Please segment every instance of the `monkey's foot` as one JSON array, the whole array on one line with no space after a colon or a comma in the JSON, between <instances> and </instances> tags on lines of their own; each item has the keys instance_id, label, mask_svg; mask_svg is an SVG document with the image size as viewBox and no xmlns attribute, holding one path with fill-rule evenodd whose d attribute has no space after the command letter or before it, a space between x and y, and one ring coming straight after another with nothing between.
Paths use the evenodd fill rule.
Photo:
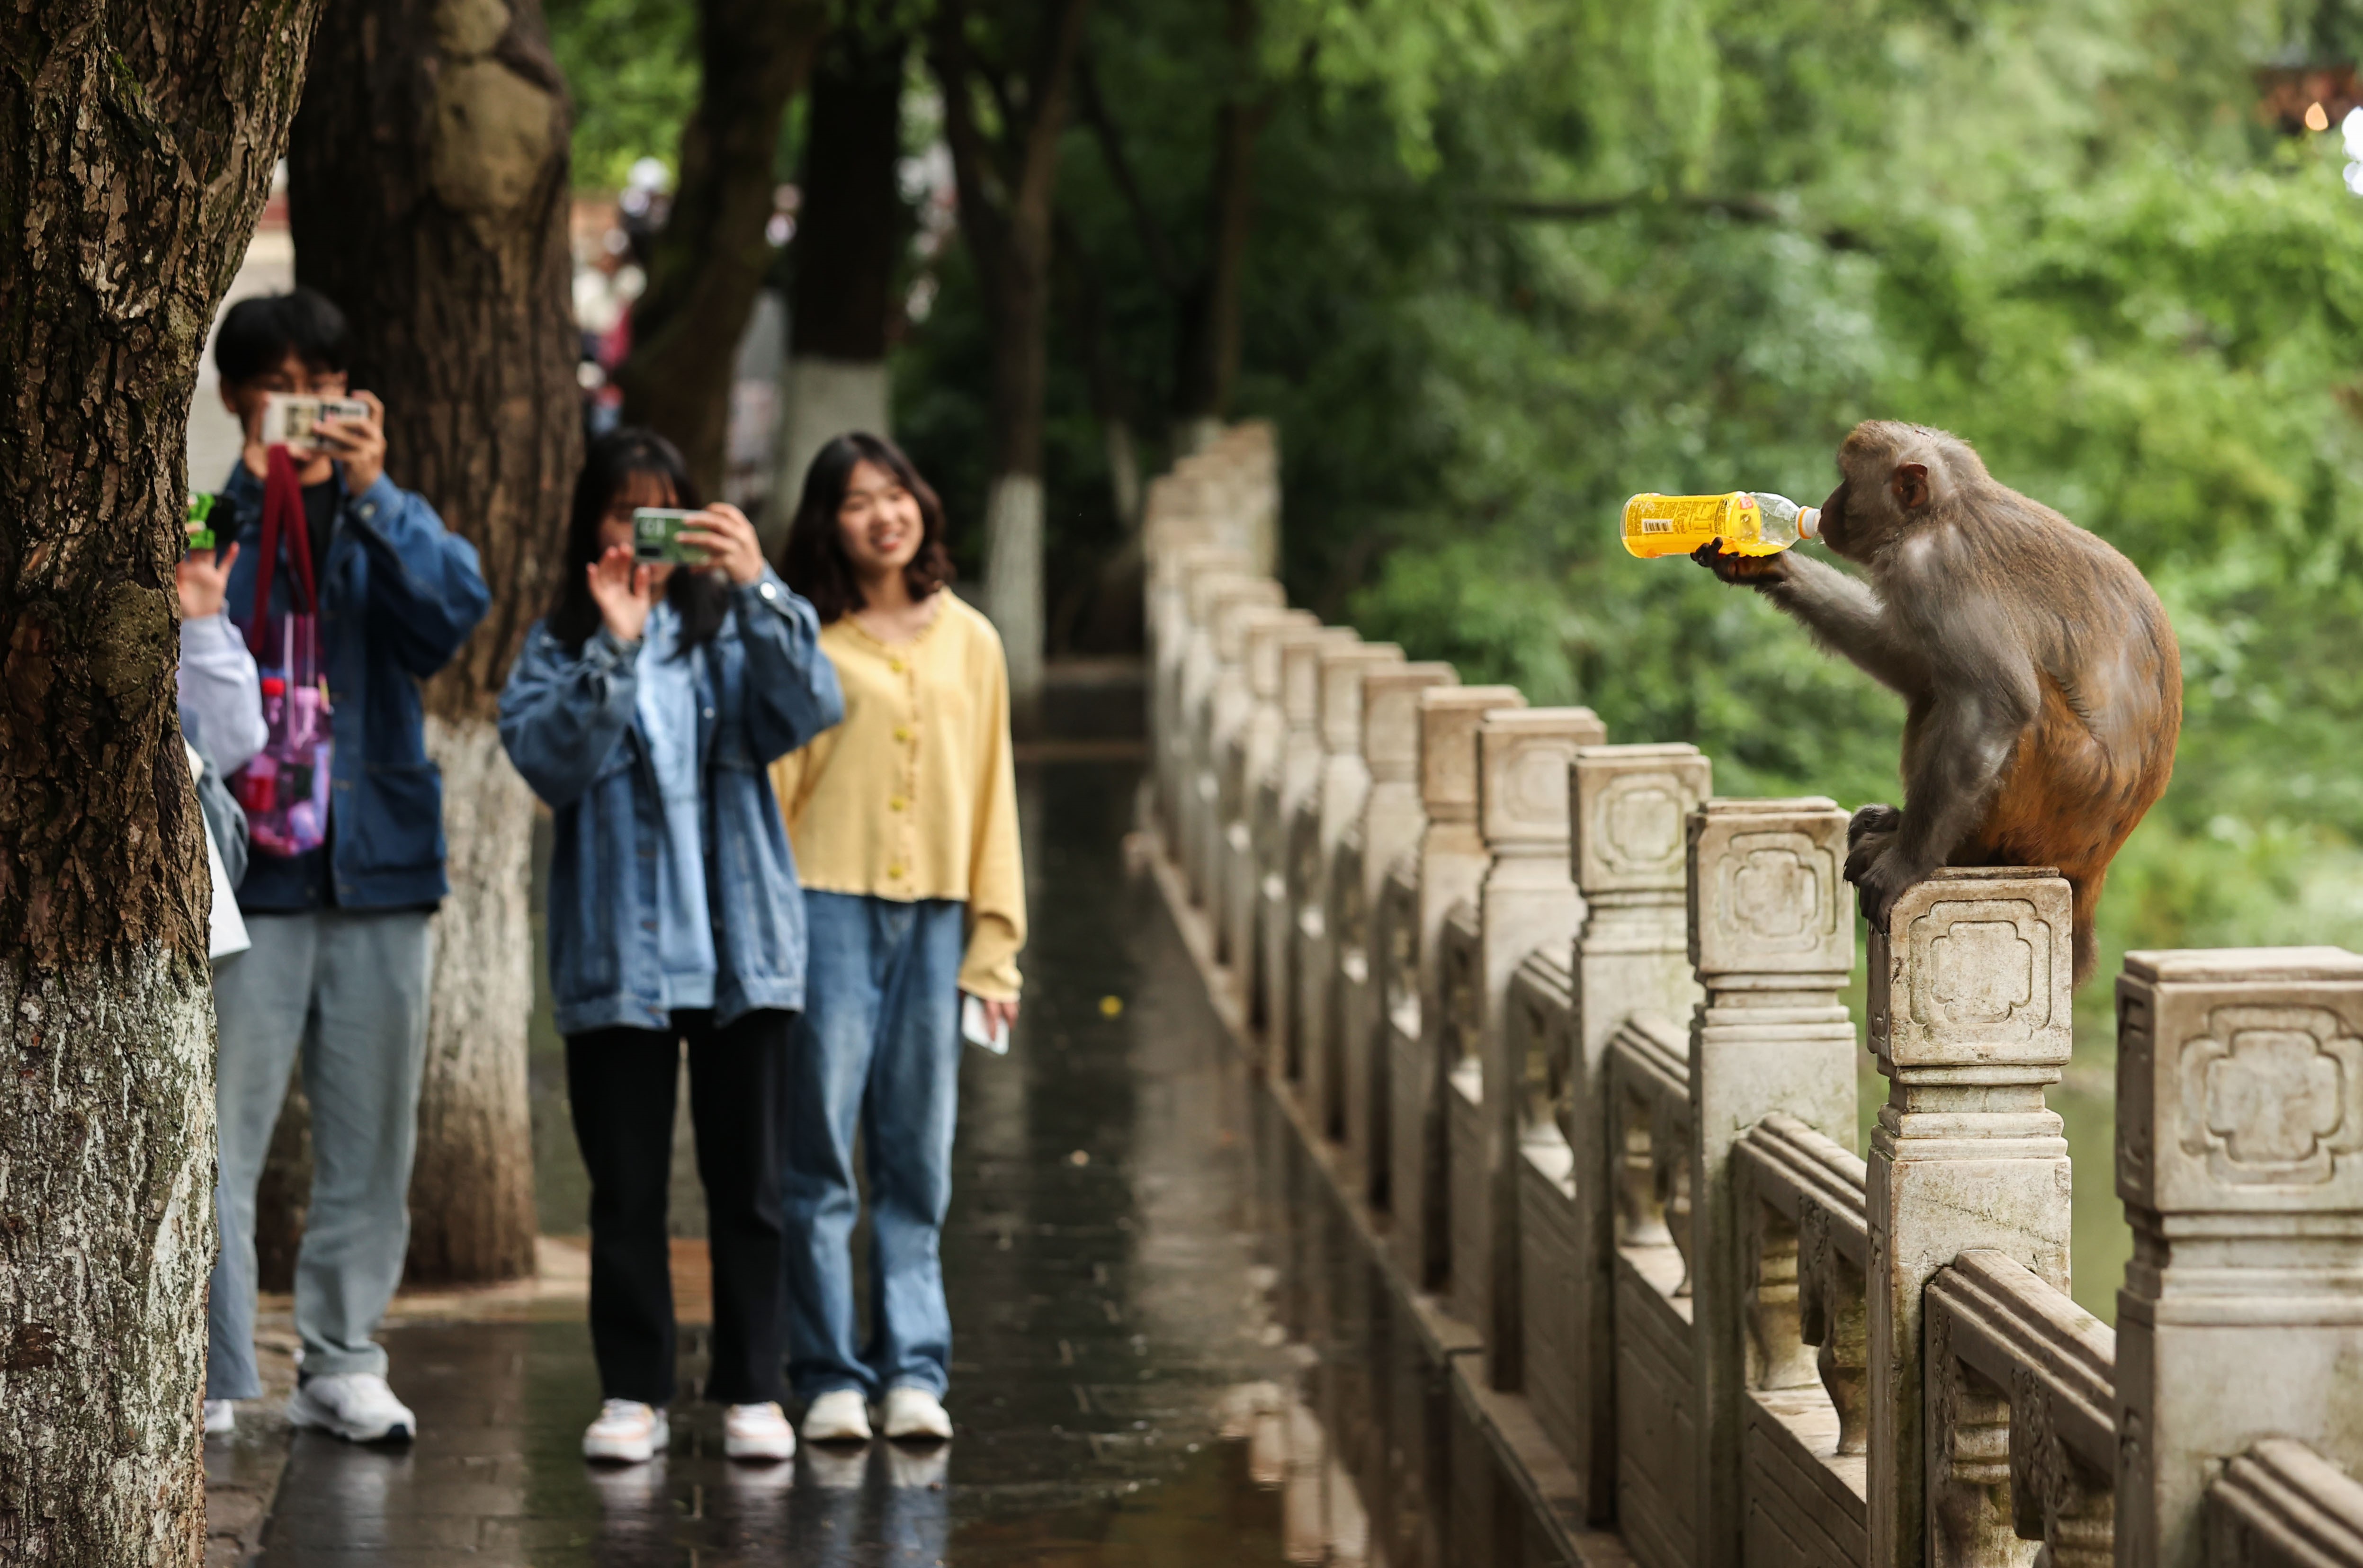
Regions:
<instances>
[{"instance_id":1,"label":"monkey's foot","mask_svg":"<svg viewBox=\"0 0 2363 1568\"><path fill-rule=\"evenodd\" d=\"M1891 835L1900 828L1903 817L1900 809L1891 805L1874 804L1858 807L1850 819L1847 831L1847 840L1850 852L1861 839L1869 834ZM1848 878L1853 876L1851 851Z\"/></svg>"}]
</instances>

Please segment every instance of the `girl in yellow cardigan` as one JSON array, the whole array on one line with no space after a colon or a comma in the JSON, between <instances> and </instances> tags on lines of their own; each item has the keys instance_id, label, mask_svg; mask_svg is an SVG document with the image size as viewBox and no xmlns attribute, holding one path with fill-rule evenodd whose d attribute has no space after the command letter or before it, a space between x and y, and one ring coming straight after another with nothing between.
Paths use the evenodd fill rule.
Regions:
<instances>
[{"instance_id":1,"label":"girl in yellow cardigan","mask_svg":"<svg viewBox=\"0 0 2363 1568\"><path fill-rule=\"evenodd\" d=\"M897 448L880 437L854 434L831 440L813 461L785 547L781 575L815 606L846 701L843 723L773 764L772 780L796 857L811 935L804 1006L789 1059L783 1196L791 1385L808 1405L803 1432L813 1442L868 1440L870 1401L880 1396L889 1439L945 1440L950 1329L937 1247L949 1196L964 993L979 1000L989 1034L1015 1021L1026 919L1003 648L992 625L944 586L951 575L940 502ZM867 1347L859 1346L849 1241L859 1209L851 1159L858 1117L865 1148L873 1231L871 1312Z\"/></svg>"}]
</instances>

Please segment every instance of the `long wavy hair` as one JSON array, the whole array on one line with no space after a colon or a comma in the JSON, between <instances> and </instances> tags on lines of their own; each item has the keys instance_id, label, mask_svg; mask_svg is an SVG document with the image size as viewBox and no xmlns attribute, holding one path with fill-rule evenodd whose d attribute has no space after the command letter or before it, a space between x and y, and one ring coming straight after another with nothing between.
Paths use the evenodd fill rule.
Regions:
<instances>
[{"instance_id":1,"label":"long wavy hair","mask_svg":"<svg viewBox=\"0 0 2363 1568\"><path fill-rule=\"evenodd\" d=\"M599 529L615 498L635 476L647 475L665 484L677 508L694 509L703 504L678 450L661 435L643 428L623 426L591 443L573 494L565 557L555 602L546 623L551 635L576 653L602 624L602 615L589 590L587 569L600 557ZM711 639L727 618L728 585L711 571L682 567L669 576L664 595L682 619L681 653Z\"/></svg>"},{"instance_id":2,"label":"long wavy hair","mask_svg":"<svg viewBox=\"0 0 2363 1568\"><path fill-rule=\"evenodd\" d=\"M782 551L778 570L787 584L813 604L822 624L829 624L867 604L844 547L838 516L854 468L865 461L889 472L916 499L923 522L922 541L904 577L913 599L924 599L951 582L955 571L945 541L946 523L940 500L903 451L884 437L857 432L837 437L822 447L808 469L799 504Z\"/></svg>"}]
</instances>

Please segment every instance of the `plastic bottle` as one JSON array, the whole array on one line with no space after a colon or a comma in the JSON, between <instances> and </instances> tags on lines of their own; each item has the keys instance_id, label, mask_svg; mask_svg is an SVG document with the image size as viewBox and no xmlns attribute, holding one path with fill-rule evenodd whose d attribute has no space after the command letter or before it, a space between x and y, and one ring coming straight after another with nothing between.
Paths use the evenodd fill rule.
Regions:
<instances>
[{"instance_id":1,"label":"plastic bottle","mask_svg":"<svg viewBox=\"0 0 2363 1568\"><path fill-rule=\"evenodd\" d=\"M1622 521L1622 540L1630 554L1646 559L1689 553L1719 539L1725 552L1741 555L1769 555L1789 548L1802 539L1818 539L1821 511L1771 493L1736 492L1716 495L1666 495L1654 493L1636 494L1625 504Z\"/></svg>"}]
</instances>

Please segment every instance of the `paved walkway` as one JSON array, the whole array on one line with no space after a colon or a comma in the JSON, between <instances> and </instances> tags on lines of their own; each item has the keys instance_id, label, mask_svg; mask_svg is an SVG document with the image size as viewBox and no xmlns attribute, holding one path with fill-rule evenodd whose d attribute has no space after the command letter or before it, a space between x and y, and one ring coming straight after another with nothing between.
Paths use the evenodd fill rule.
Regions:
<instances>
[{"instance_id":1,"label":"paved walkway","mask_svg":"<svg viewBox=\"0 0 2363 1568\"><path fill-rule=\"evenodd\" d=\"M719 1459L716 1412L684 1397L666 1462L621 1472L587 1467L575 1446L598 1397L586 1332L571 1306L494 1322L414 1323L388 1329L395 1387L418 1409L424 1435L409 1451L357 1450L307 1433L295 1440L261 1557L271 1568L334 1563L1067 1565L1367 1562L1414 1568L1551 1562L1485 1441L1467 1421L1284 1117L1232 1055L1155 889L1122 862L1137 769L1126 764L1066 762L1027 769L1022 780L1037 924L1026 1019L1008 1060L969 1053L954 1207L943 1243L956 1326L952 1442L926 1451L876 1446L759 1470ZM684 1389L696 1391L704 1336L685 1334Z\"/></svg>"}]
</instances>

